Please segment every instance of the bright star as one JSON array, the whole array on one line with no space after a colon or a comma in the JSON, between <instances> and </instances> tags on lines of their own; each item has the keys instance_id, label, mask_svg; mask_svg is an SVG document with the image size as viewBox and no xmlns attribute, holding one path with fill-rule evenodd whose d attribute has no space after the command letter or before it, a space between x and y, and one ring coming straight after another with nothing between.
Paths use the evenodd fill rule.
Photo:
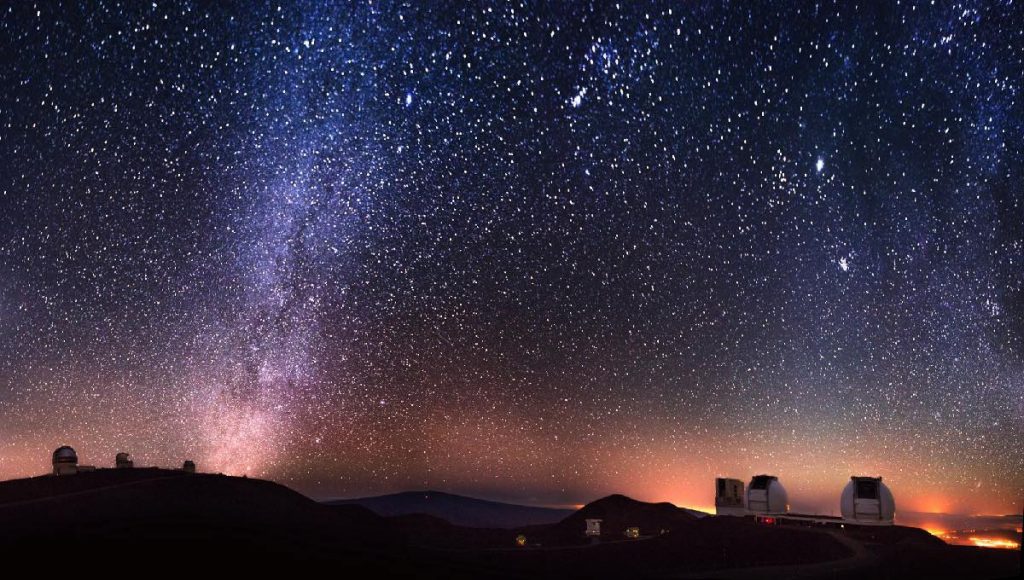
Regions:
<instances>
[{"instance_id":1,"label":"bright star","mask_svg":"<svg viewBox=\"0 0 1024 580\"><path fill-rule=\"evenodd\" d=\"M582 103L587 91L585 87L580 89L580 91L570 99L570 103L573 108L578 108Z\"/></svg>"},{"instance_id":2,"label":"bright star","mask_svg":"<svg viewBox=\"0 0 1024 580\"><path fill-rule=\"evenodd\" d=\"M825 163L823 159L822 158L818 158L816 162L816 169L818 173L821 173L824 167Z\"/></svg>"}]
</instances>

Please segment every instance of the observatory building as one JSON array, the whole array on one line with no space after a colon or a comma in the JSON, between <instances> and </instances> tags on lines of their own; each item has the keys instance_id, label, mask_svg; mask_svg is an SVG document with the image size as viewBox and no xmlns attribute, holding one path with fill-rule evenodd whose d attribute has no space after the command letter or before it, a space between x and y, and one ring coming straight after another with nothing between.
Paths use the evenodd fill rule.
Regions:
<instances>
[{"instance_id":1,"label":"observatory building","mask_svg":"<svg viewBox=\"0 0 1024 580\"><path fill-rule=\"evenodd\" d=\"M843 519L864 524L876 524L889 525L893 524L895 515L895 504L893 495L887 486L883 484L881 477L872 477L852 476L842 492L840 503L841 512Z\"/></svg>"},{"instance_id":2,"label":"observatory building","mask_svg":"<svg viewBox=\"0 0 1024 580\"><path fill-rule=\"evenodd\" d=\"M52 457L53 475L69 475L78 473L78 458L74 449L69 446L61 446L53 452Z\"/></svg>"},{"instance_id":3,"label":"observatory building","mask_svg":"<svg viewBox=\"0 0 1024 580\"><path fill-rule=\"evenodd\" d=\"M115 460L115 464L116 468L120 469L133 468L134 464L133 460L130 454L126 452L121 452L116 454Z\"/></svg>"},{"instance_id":4,"label":"observatory building","mask_svg":"<svg viewBox=\"0 0 1024 580\"><path fill-rule=\"evenodd\" d=\"M750 482L747 494L747 509L754 514L781 514L788 513L789 509L788 494L776 476L766 475L755 475Z\"/></svg>"},{"instance_id":5,"label":"observatory building","mask_svg":"<svg viewBox=\"0 0 1024 580\"><path fill-rule=\"evenodd\" d=\"M744 486L743 482L737 479L725 478L716 478L716 487L715 506L717 515L723 515L744 516L748 514L744 503Z\"/></svg>"},{"instance_id":6,"label":"observatory building","mask_svg":"<svg viewBox=\"0 0 1024 580\"><path fill-rule=\"evenodd\" d=\"M71 475L83 472L95 471L95 466L79 465L77 454L73 448L69 446L60 446L53 452L52 457L53 474L58 476L65 475Z\"/></svg>"},{"instance_id":7,"label":"observatory building","mask_svg":"<svg viewBox=\"0 0 1024 580\"><path fill-rule=\"evenodd\" d=\"M53 475L70 475L98 470L95 466L79 465L77 453L72 447L64 445L57 448L52 455ZM134 461L130 453L120 452L115 455L115 469L129 469L134 468ZM195 473L195 462L186 459L183 464L181 470L188 473Z\"/></svg>"}]
</instances>

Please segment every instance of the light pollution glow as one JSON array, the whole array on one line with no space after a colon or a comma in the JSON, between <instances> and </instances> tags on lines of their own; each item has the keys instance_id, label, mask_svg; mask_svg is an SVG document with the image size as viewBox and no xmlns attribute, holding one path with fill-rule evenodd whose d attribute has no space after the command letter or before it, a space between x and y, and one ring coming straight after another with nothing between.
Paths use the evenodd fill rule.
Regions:
<instances>
[{"instance_id":1,"label":"light pollution glow","mask_svg":"<svg viewBox=\"0 0 1024 580\"><path fill-rule=\"evenodd\" d=\"M1006 549L1020 549L1020 543L1009 540L994 538L988 538L972 536L969 538L970 544L980 547Z\"/></svg>"},{"instance_id":2,"label":"light pollution glow","mask_svg":"<svg viewBox=\"0 0 1024 580\"><path fill-rule=\"evenodd\" d=\"M318 498L430 488L524 503L574 505L612 493L696 507L712 504L714 477L780 476L797 511L833 514L850 475L881 475L895 494L898 512L1019 513L1024 492L1024 233L1024 166L1018 71L1019 26L1009 3L894 5L874 12L843 2L808 10L797 3L577 3L556 12L507 3L496 9L384 0L355 6L297 0L277 3L96 3L95 9L66 10L61 3L8 2L0 26L9 48L0 78L0 401L0 479L44 473L54 447L70 443L87 463L108 465L117 451L131 451L141 465L177 466L187 457L204 470L271 478Z\"/></svg>"}]
</instances>

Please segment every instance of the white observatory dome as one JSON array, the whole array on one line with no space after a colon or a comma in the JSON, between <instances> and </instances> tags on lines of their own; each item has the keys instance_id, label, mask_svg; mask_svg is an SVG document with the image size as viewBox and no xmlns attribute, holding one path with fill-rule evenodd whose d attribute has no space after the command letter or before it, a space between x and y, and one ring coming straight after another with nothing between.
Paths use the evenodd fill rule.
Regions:
<instances>
[{"instance_id":1,"label":"white observatory dome","mask_svg":"<svg viewBox=\"0 0 1024 580\"><path fill-rule=\"evenodd\" d=\"M52 455L53 475L68 475L78 473L78 459L75 450L69 446L61 446L54 451Z\"/></svg>"},{"instance_id":2,"label":"white observatory dome","mask_svg":"<svg viewBox=\"0 0 1024 580\"><path fill-rule=\"evenodd\" d=\"M862 523L871 523L892 524L895 516L895 503L893 495L887 486L883 483L881 477L864 477L852 476L842 492L840 504L842 518Z\"/></svg>"},{"instance_id":3,"label":"white observatory dome","mask_svg":"<svg viewBox=\"0 0 1024 580\"><path fill-rule=\"evenodd\" d=\"M75 450L69 446L62 446L53 451L52 461L54 465L63 464L77 464L78 460Z\"/></svg>"},{"instance_id":4,"label":"white observatory dome","mask_svg":"<svg viewBox=\"0 0 1024 580\"><path fill-rule=\"evenodd\" d=\"M756 514L775 514L788 513L789 509L788 494L776 476L766 475L755 475L751 481L747 493L747 508L749 512Z\"/></svg>"}]
</instances>

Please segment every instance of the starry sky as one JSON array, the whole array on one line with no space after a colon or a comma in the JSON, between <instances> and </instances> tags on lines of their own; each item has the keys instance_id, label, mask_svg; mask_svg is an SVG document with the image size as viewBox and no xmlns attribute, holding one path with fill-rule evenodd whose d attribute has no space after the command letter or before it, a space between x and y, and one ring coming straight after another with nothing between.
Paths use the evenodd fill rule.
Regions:
<instances>
[{"instance_id":1,"label":"starry sky","mask_svg":"<svg viewBox=\"0 0 1024 580\"><path fill-rule=\"evenodd\" d=\"M44 473L56 445L73 444L83 463L109 465L116 451L132 451L137 464L173 466L190 457L204 470L271 478L319 498L430 488L549 505L578 504L611 492L699 507L713 505L713 476L780 475L795 509L837 512L839 492L850 475L882 475L904 510L1019 513L1024 490L1024 242L1024 11L1014 2L621 3L607 2L140 2L8 3L0 15L0 479Z\"/></svg>"}]
</instances>

